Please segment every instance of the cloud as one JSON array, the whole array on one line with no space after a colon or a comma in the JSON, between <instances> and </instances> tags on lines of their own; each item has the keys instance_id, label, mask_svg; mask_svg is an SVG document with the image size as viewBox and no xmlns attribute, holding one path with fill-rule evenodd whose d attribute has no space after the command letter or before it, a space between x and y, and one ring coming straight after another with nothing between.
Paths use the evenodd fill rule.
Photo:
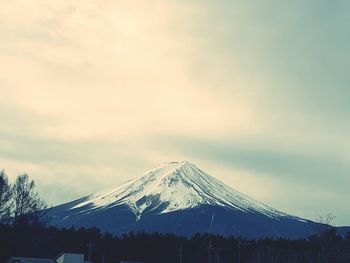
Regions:
<instances>
[{"instance_id":1,"label":"cloud","mask_svg":"<svg viewBox=\"0 0 350 263\"><path fill-rule=\"evenodd\" d=\"M233 187L269 204L291 213L295 213L312 219L316 213L326 213L331 211L341 215L338 222L345 225L348 220L347 209L343 204L350 201L348 193L350 166L348 160L339 157L322 151L306 152L305 150L297 151L291 147L285 148L271 142L257 141L220 139L214 140L203 140L193 137L158 136L150 143L157 149L167 155L175 153L190 160L197 160L201 166L208 167L207 170L216 172L215 176L219 176ZM226 169L216 168L221 167Z\"/></svg>"},{"instance_id":2,"label":"cloud","mask_svg":"<svg viewBox=\"0 0 350 263\"><path fill-rule=\"evenodd\" d=\"M326 188L331 187L338 190L347 191L347 183L350 183L348 175L350 171L350 166L347 162L347 160L343 160L336 156L328 155L324 152L316 152L308 153L304 151L297 152L289 148L284 148L277 144L261 142L236 141L227 139L225 140L201 140L194 137L185 137L157 136L152 145L158 145L159 148L171 151L178 151L185 155L202 159L203 160L214 160L243 170L260 172L268 175L272 177L278 177L288 181L302 181L311 185L315 184L315 179L323 179L317 181L318 187L322 186Z\"/></svg>"},{"instance_id":3,"label":"cloud","mask_svg":"<svg viewBox=\"0 0 350 263\"><path fill-rule=\"evenodd\" d=\"M233 185L238 180L241 187L259 198L309 217L313 217L312 205L326 204L340 214L339 223L349 222L349 214L339 205L350 197L345 193L350 161L349 121L349 56L349 3L345 1L296 1L285 3L271 0L262 2L220 1L113 1L81 0L43 1L5 0L0 11L0 165L14 177L18 172L27 171L37 178L38 184L50 202L59 203L122 181L164 161L190 158ZM285 192L297 187L301 192L294 201L282 200ZM265 181L270 183L269 189L259 187ZM303 202L309 197L311 188L314 195L309 202ZM72 182L82 182L73 187ZM238 174L247 181L240 180Z\"/></svg>"},{"instance_id":4,"label":"cloud","mask_svg":"<svg viewBox=\"0 0 350 263\"><path fill-rule=\"evenodd\" d=\"M145 2L131 3L125 1L98 3L94 1L70 3L69 1L53 4L29 4L19 0L6 5L2 11L4 34L11 32L12 39L2 44L4 51L0 53L3 63L0 69L2 76L4 100L8 100L27 111L49 116L56 120L56 124L45 127L45 132L53 136L70 137L113 137L149 133L154 131L167 132L186 130L200 134L204 128L208 132L219 133L232 128L240 128L239 123L230 121L231 113L242 123L249 110L242 102L233 113L215 97L215 92L201 89L188 75L186 68L187 59L191 59L191 49L195 41L188 37L181 39L181 35L171 34L171 28L177 15L181 15L180 7L158 1L150 5ZM22 20L25 7L30 19ZM13 78L14 72L21 77Z\"/></svg>"}]
</instances>

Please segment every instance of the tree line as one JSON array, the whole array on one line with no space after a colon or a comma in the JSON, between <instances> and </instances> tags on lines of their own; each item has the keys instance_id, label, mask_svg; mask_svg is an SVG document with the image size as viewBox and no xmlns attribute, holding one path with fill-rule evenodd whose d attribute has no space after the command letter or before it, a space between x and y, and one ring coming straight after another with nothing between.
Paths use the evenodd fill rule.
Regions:
<instances>
[{"instance_id":1,"label":"tree line","mask_svg":"<svg viewBox=\"0 0 350 263\"><path fill-rule=\"evenodd\" d=\"M334 229L329 230L321 235L316 235L306 239L295 240L267 238L256 240L249 240L237 237L227 237L211 234L196 234L190 238L181 237L170 234L150 233L132 233L116 236L109 233L103 233L95 228L86 229L82 228L78 229L71 228L67 229L60 229L33 224L21 225L14 229L13 225L0 225L0 262L4 263L10 256L16 256L46 258L54 258L61 252L81 253L85 254L85 260L89 259L95 263L118 263L122 261L139 261L151 263L226 263L235 263L350 263L350 234L344 237L338 235Z\"/></svg>"},{"instance_id":2,"label":"tree line","mask_svg":"<svg viewBox=\"0 0 350 263\"><path fill-rule=\"evenodd\" d=\"M117 263L124 260L137 261L152 263L223 263L227 262L234 263L350 263L350 234L340 236L334 228L318 233L306 239L295 240L267 238L256 240L250 240L239 237L227 237L211 234L196 234L190 238L181 237L170 234L150 233L131 233L118 236L109 233L105 233L96 228L79 228L59 229L45 224L45 216L41 211L47 207L35 189L35 183L27 174L19 175L12 185L2 170L0 177L0 263L5 263L8 258L12 256L47 258L53 258L62 252L83 253L86 260L91 260L95 263Z\"/></svg>"},{"instance_id":3,"label":"tree line","mask_svg":"<svg viewBox=\"0 0 350 263\"><path fill-rule=\"evenodd\" d=\"M40 220L40 212L47 207L46 203L40 198L38 193L35 188L35 184L34 180L30 180L29 176L26 174L22 174L18 176L13 184L10 184L8 177L3 169L0 173L0 223L7 224L11 224L16 225L30 223L35 223L34 221Z\"/></svg>"}]
</instances>

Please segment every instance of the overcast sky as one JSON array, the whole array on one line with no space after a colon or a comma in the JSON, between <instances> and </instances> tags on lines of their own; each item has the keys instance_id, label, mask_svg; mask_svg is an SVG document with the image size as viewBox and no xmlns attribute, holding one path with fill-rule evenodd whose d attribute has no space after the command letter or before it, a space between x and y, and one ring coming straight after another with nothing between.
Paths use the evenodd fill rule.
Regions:
<instances>
[{"instance_id":1,"label":"overcast sky","mask_svg":"<svg viewBox=\"0 0 350 263\"><path fill-rule=\"evenodd\" d=\"M166 161L188 160L236 189L278 209L311 219L317 214L335 213L337 225L350 225L350 26L350 1L298 0L293 1L177 0L103 0L0 0L0 169L4 169L12 180L20 173L27 172L36 181L40 193L49 204L58 204L120 183Z\"/></svg>"}]
</instances>

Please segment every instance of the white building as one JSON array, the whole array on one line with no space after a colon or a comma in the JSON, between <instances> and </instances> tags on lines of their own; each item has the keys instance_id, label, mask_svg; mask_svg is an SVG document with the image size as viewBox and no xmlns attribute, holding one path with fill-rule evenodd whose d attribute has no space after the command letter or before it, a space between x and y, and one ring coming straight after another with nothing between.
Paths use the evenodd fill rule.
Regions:
<instances>
[{"instance_id":1,"label":"white building","mask_svg":"<svg viewBox=\"0 0 350 263\"><path fill-rule=\"evenodd\" d=\"M66 253L61 253L59 256L54 259L42 258L36 258L16 257L12 257L5 263L92 263L92 262L84 260L84 254Z\"/></svg>"},{"instance_id":2,"label":"white building","mask_svg":"<svg viewBox=\"0 0 350 263\"><path fill-rule=\"evenodd\" d=\"M17 257L12 257L5 263L56 263L54 259L44 258L35 258Z\"/></svg>"},{"instance_id":3,"label":"white building","mask_svg":"<svg viewBox=\"0 0 350 263\"><path fill-rule=\"evenodd\" d=\"M58 256L57 256L55 261L58 263L85 263L84 258L84 254L65 253L64 253L62 253Z\"/></svg>"}]
</instances>

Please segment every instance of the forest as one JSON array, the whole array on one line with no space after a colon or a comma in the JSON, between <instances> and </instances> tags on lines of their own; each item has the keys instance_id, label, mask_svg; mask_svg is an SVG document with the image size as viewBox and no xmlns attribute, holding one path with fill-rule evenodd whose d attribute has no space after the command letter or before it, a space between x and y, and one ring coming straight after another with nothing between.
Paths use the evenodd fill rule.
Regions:
<instances>
[{"instance_id":1,"label":"forest","mask_svg":"<svg viewBox=\"0 0 350 263\"><path fill-rule=\"evenodd\" d=\"M227 262L236 263L273 263L277 262L296 263L341 263L350 262L350 233L340 236L333 227L326 231L317 233L307 239L293 240L268 238L257 240L249 240L239 237L225 237L213 234L196 234L190 238L180 237L171 234L149 233L130 233L120 236L116 236L109 233L103 233L95 228L88 229L80 228L59 229L45 224L45 214L40 212L48 206L41 199L35 189L35 183L26 174L18 176L13 185L10 184L5 173L0 172L0 263L5 263L7 259L13 256L47 258L54 258L61 252L83 253L86 260L90 260L96 263L117 263L124 260L157 263L165 262L172 263L178 262L183 263L223 263Z\"/></svg>"}]
</instances>

